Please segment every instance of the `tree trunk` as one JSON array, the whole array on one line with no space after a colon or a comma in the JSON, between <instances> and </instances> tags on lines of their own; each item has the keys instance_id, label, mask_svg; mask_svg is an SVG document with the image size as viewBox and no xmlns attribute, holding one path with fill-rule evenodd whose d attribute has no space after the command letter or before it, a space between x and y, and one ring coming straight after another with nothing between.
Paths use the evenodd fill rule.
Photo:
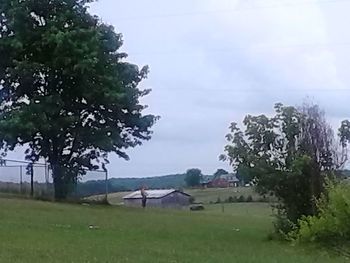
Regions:
<instances>
[{"instance_id":1,"label":"tree trunk","mask_svg":"<svg viewBox=\"0 0 350 263\"><path fill-rule=\"evenodd\" d=\"M317 204L316 205L317 200L321 197L321 194L323 190L323 179L322 174L318 166L317 162L314 161L311 167L311 187L312 201L311 199L312 205L312 213L313 215L317 215L318 211Z\"/></svg>"},{"instance_id":2,"label":"tree trunk","mask_svg":"<svg viewBox=\"0 0 350 263\"><path fill-rule=\"evenodd\" d=\"M54 192L54 196L55 200L60 201L58 200L63 200L67 197L68 191L68 187L69 187L66 182L65 177L64 170L58 165L52 165L53 175Z\"/></svg>"}]
</instances>

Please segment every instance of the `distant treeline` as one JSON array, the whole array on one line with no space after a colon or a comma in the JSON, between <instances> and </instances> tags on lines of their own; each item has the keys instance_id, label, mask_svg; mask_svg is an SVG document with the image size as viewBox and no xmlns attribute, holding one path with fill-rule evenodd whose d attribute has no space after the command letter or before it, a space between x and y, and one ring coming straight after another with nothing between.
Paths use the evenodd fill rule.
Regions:
<instances>
[{"instance_id":1,"label":"distant treeline","mask_svg":"<svg viewBox=\"0 0 350 263\"><path fill-rule=\"evenodd\" d=\"M141 186L145 186L150 189L166 189L171 188L180 189L185 187L185 180L186 174L173 174L175 175L170 175L154 177L140 178L112 178L108 180L108 190L111 194L113 192L130 191L138 190ZM105 180L92 180L82 183L78 183L72 194L78 196L87 196L103 194L106 192L106 185ZM0 192L19 192L20 186L19 184L11 183L0 183ZM41 192L42 189L47 189L48 186L52 190L52 185L48 185L35 182L34 188L35 192ZM342 175L346 178L350 178L350 170L343 170ZM29 192L29 184L24 184L23 187L25 192Z\"/></svg>"},{"instance_id":2,"label":"distant treeline","mask_svg":"<svg viewBox=\"0 0 350 263\"><path fill-rule=\"evenodd\" d=\"M173 188L177 189L185 187L185 174L176 174L174 175L170 175L154 177L140 178L112 178L108 180L108 191L110 192L131 191L140 189L141 185L151 189L162 189ZM104 194L106 190L106 184L104 180L95 180L82 183L78 183L75 193L80 196L86 196L93 195Z\"/></svg>"},{"instance_id":3,"label":"distant treeline","mask_svg":"<svg viewBox=\"0 0 350 263\"><path fill-rule=\"evenodd\" d=\"M169 175L156 177L140 178L112 178L108 180L108 192L132 191L138 189L142 186L152 189L161 189L172 188L179 189L185 187L185 174L177 174L173 175ZM73 196L87 196L103 194L106 192L106 184L105 180L93 180L81 183L78 183L75 188L71 194ZM8 183L0 182L0 192L13 193L20 193L20 184L14 183ZM34 182L34 189L35 193L40 195L43 189L49 188L52 192L53 184L46 184L42 183ZM30 191L30 184L26 183L27 184L23 184L23 191L22 193Z\"/></svg>"}]
</instances>

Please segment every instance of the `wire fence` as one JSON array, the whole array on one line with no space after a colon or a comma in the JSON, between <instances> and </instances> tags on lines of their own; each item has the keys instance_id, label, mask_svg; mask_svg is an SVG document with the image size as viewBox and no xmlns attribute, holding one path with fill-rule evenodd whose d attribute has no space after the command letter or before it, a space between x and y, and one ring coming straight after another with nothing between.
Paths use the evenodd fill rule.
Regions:
<instances>
[{"instance_id":1,"label":"wire fence","mask_svg":"<svg viewBox=\"0 0 350 263\"><path fill-rule=\"evenodd\" d=\"M0 159L0 193L12 194L30 196L38 198L43 198L54 199L54 189L52 171L49 164L45 163L33 163L22 161L4 159ZM95 195L105 195L107 198L108 192L108 173L104 170L97 170L93 171L86 171L85 175L79 175L76 183L69 186L70 191L69 192L67 198L79 199Z\"/></svg>"}]
</instances>

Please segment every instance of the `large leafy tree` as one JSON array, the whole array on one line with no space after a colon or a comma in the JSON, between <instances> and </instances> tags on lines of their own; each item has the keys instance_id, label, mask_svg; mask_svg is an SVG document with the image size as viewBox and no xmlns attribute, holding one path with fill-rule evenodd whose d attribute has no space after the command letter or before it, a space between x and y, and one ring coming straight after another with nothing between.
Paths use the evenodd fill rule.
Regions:
<instances>
[{"instance_id":1,"label":"large leafy tree","mask_svg":"<svg viewBox=\"0 0 350 263\"><path fill-rule=\"evenodd\" d=\"M147 76L147 67L140 68L125 61L127 55L119 51L123 43L121 34L115 33L114 28L101 22L98 17L90 15L87 10L88 0L1 0L0 5L0 147L6 152L20 146L26 146L26 159L36 161L40 158L45 158L52 167L56 198L61 199L67 195L69 188L86 169L97 169L101 163L108 163L107 154L111 151L128 160L125 149L139 145L144 140L150 139L150 128L156 120L155 116L142 114L145 107L139 101L141 97L148 94L149 90L138 90L138 83Z\"/></svg>"},{"instance_id":2,"label":"large leafy tree","mask_svg":"<svg viewBox=\"0 0 350 263\"><path fill-rule=\"evenodd\" d=\"M200 169L196 168L191 168L186 171L185 181L188 187L194 187L200 185L200 180L202 176L202 173Z\"/></svg>"},{"instance_id":3,"label":"large leafy tree","mask_svg":"<svg viewBox=\"0 0 350 263\"><path fill-rule=\"evenodd\" d=\"M281 104L275 104L275 116L270 117L263 115L255 116L247 115L243 122L245 130L241 130L235 122L230 127L231 132L226 136L228 144L225 148L225 154L221 156L221 160L227 160L241 176L256 182L259 193L275 195L280 201L280 212L295 224L302 215L311 215L316 214L315 201L322 194L325 177L337 169L343 164L344 159L338 155L332 130L325 120L324 112L316 105L304 105L300 108L285 106Z\"/></svg>"},{"instance_id":4,"label":"large leafy tree","mask_svg":"<svg viewBox=\"0 0 350 263\"><path fill-rule=\"evenodd\" d=\"M214 178L217 178L223 175L229 174L229 172L225 170L220 168L221 169L217 169L215 173L213 175Z\"/></svg>"}]
</instances>

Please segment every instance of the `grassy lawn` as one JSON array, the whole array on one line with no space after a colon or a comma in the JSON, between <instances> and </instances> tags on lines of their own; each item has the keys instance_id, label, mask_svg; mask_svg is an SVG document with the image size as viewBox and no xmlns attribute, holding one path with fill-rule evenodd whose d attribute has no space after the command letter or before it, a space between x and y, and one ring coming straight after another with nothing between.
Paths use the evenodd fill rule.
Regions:
<instances>
[{"instance_id":1,"label":"grassy lawn","mask_svg":"<svg viewBox=\"0 0 350 263\"><path fill-rule=\"evenodd\" d=\"M203 203L216 202L219 197L222 202L230 197L237 197L237 198L242 195L246 198L250 195L251 196L252 196L254 200L257 200L262 197L260 196L250 187L239 187L235 188L217 188L195 189L186 189L185 192L195 197L196 202L201 202Z\"/></svg>"},{"instance_id":2,"label":"grassy lawn","mask_svg":"<svg viewBox=\"0 0 350 263\"><path fill-rule=\"evenodd\" d=\"M250 216L261 219L261 221L265 221L269 228L272 218L272 211L271 206L267 203L227 203L225 204L219 204L205 205L205 210L201 213L214 214L219 216L223 216L246 217L250 217Z\"/></svg>"},{"instance_id":3,"label":"grassy lawn","mask_svg":"<svg viewBox=\"0 0 350 263\"><path fill-rule=\"evenodd\" d=\"M276 242L267 241L266 237L271 227L270 210L266 204L227 204L223 214L220 205L207 206L206 210L202 212L130 209L119 207L89 206L62 204L25 200L2 198L0 202L0 262L144 262L280 262L347 262L344 258L329 256L325 251L306 249ZM89 229L89 225L96 225L99 229Z\"/></svg>"},{"instance_id":4,"label":"grassy lawn","mask_svg":"<svg viewBox=\"0 0 350 263\"><path fill-rule=\"evenodd\" d=\"M195 189L184 189L184 192L189 194L194 197L196 202L201 202L207 204L211 202L216 202L219 198L223 201L227 199L231 196L237 198L242 195L246 198L250 195L256 201L262 197L255 192L254 192L253 188L249 187L238 187L236 188L217 188ZM108 199L111 204L119 204L123 202L123 197L131 192L117 192L115 193L111 193L108 195ZM98 195L96 196L92 196L87 199L93 200L99 200L104 198L104 195Z\"/></svg>"}]
</instances>

